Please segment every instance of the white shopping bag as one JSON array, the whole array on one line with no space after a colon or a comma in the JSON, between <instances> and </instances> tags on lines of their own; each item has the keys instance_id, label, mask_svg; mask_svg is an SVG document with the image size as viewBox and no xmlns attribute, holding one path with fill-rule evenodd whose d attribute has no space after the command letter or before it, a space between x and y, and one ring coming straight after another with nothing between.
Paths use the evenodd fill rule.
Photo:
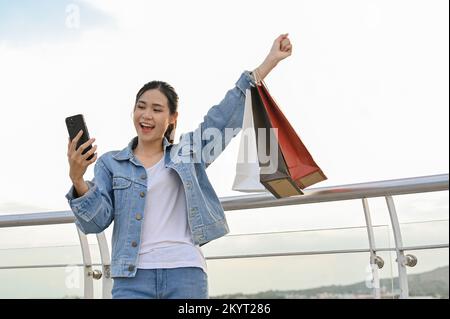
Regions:
<instances>
[{"instance_id":1,"label":"white shopping bag","mask_svg":"<svg viewBox=\"0 0 450 319\"><path fill-rule=\"evenodd\" d=\"M252 106L251 90L247 88L246 93L245 106L239 151L236 166L236 174L232 189L233 190L243 192L265 192L267 191L264 186L260 182L260 170L257 152L256 137L254 126Z\"/></svg>"}]
</instances>

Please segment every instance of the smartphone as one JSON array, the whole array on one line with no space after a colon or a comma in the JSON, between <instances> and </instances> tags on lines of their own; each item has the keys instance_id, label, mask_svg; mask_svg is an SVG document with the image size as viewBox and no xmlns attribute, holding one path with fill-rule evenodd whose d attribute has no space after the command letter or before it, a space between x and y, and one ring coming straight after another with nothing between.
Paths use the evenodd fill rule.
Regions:
<instances>
[{"instance_id":1,"label":"smartphone","mask_svg":"<svg viewBox=\"0 0 450 319\"><path fill-rule=\"evenodd\" d=\"M71 141L72 140L73 140L80 130L83 130L83 133L81 137L78 141L76 147L77 150L83 143L87 142L90 138L86 124L84 118L82 114L78 114L76 115L67 117L65 120L69 135ZM81 153L84 154L89 151L92 147L92 145L90 145ZM95 154L93 154L86 159L89 160L93 158Z\"/></svg>"}]
</instances>

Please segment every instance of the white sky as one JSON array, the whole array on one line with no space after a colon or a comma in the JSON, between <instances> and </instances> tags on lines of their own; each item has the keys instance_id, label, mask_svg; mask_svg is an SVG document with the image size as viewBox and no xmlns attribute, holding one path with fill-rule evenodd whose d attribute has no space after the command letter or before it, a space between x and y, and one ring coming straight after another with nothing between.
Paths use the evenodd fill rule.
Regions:
<instances>
[{"instance_id":1,"label":"white sky","mask_svg":"<svg viewBox=\"0 0 450 319\"><path fill-rule=\"evenodd\" d=\"M142 85L151 80L163 80L173 85L180 96L179 117L176 139L184 132L195 129L208 109L219 102L245 69L250 70L261 64L278 34L289 32L294 49L291 57L281 62L266 79L269 89L328 179L314 187L448 173L449 51L449 4L447 0L343 1L255 1L123 1L98 0L89 2L92 7L80 10L80 28L70 30L63 24L67 17L63 6L49 15L62 17L57 22L25 34L15 34L7 23L0 23L0 136L2 147L0 162L0 214L70 209L64 196L70 186L66 153L67 135L64 118L77 113L84 113L91 134L97 141L99 153L123 148L135 134L131 114L135 94ZM301 229L313 225L317 227L364 225L362 208L358 201L351 210L335 203L325 208L283 207L284 217L275 214L262 218L243 217L239 222L229 213L232 232L252 231L248 224L256 220L253 230ZM219 197L242 194L231 191L240 134L207 171ZM448 218L448 191L436 197L437 203L424 209L435 218ZM14 236L2 236L3 229L0 234L3 245L17 243ZM315 217L297 216L300 209L313 212ZM386 215L374 216L375 221L386 223ZM85 176L90 179L93 173L91 167ZM86 12L90 19L82 20Z\"/></svg>"}]
</instances>

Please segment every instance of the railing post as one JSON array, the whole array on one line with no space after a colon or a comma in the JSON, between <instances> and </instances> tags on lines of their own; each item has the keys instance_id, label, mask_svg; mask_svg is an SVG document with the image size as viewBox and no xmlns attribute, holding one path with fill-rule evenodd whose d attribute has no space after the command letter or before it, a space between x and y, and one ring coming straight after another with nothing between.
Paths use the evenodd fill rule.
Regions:
<instances>
[{"instance_id":1,"label":"railing post","mask_svg":"<svg viewBox=\"0 0 450 319\"><path fill-rule=\"evenodd\" d=\"M392 196L385 196L386 200L392 225L397 259L396 260L398 266L399 280L400 298L405 299L409 297L408 281L406 267L406 259L404 254L402 238L401 233L400 226L394 203Z\"/></svg>"},{"instance_id":2,"label":"railing post","mask_svg":"<svg viewBox=\"0 0 450 319\"><path fill-rule=\"evenodd\" d=\"M102 284L102 299L111 299L111 292L112 286L110 258L109 250L107 241L104 232L97 234L97 239L100 251L102 266L103 275Z\"/></svg>"},{"instance_id":3,"label":"railing post","mask_svg":"<svg viewBox=\"0 0 450 319\"><path fill-rule=\"evenodd\" d=\"M367 198L363 198L362 200L367 229L368 235L369 244L370 252L370 265L372 277L371 283L372 285L374 297L376 299L381 299L380 290L380 282L379 278L378 269L382 267L383 263L380 264L381 258L376 255L375 244L375 238L373 230L373 227L370 214L369 206Z\"/></svg>"},{"instance_id":4,"label":"railing post","mask_svg":"<svg viewBox=\"0 0 450 319\"><path fill-rule=\"evenodd\" d=\"M84 277L83 275L84 283L84 299L93 299L94 296L93 291L93 278L92 263L89 246L87 238L85 234L81 232L76 225L77 232L79 237L84 267Z\"/></svg>"}]
</instances>

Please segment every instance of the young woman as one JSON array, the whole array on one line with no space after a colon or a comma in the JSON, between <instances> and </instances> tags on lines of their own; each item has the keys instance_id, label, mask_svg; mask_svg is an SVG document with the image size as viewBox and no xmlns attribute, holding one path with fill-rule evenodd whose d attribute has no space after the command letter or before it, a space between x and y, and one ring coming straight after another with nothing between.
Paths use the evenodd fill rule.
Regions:
<instances>
[{"instance_id":1,"label":"young woman","mask_svg":"<svg viewBox=\"0 0 450 319\"><path fill-rule=\"evenodd\" d=\"M69 175L73 184L66 197L76 218L76 224L83 233L100 233L113 222L111 274L114 280L112 298L208 298L208 287L206 265L200 246L227 234L229 230L221 204L207 177L205 169L223 150L229 141L222 138L230 128L236 135L242 125L246 90L261 80L282 60L292 54L292 47L286 33L277 38L264 62L252 72L245 71L220 103L210 109L197 129L181 136L179 144L172 144L177 120L178 97L174 89L165 82L153 81L144 85L137 94L133 114L133 120L137 135L123 150L107 152L97 160L96 145L83 156L82 151L95 142L93 138L76 149L82 131L68 145ZM88 166L95 162L94 179L86 182L83 177ZM93 154L93 159L86 160Z\"/></svg>"}]
</instances>

